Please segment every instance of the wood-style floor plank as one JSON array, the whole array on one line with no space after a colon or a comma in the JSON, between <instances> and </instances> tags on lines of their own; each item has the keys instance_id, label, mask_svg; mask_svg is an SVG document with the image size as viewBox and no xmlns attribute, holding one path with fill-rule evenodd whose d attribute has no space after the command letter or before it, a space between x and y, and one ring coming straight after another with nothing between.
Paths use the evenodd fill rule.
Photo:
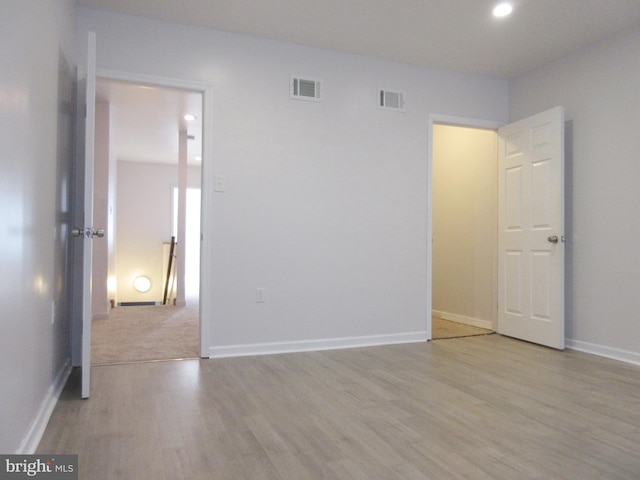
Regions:
<instances>
[{"instance_id":1,"label":"wood-style floor plank","mask_svg":"<svg viewBox=\"0 0 640 480\"><path fill-rule=\"evenodd\" d=\"M586 479L631 480L640 478L640 367L571 351L560 352L496 335L401 345L237 358L145 363L92 368L92 397L88 400L79 399L79 376L74 372L54 411L38 451L49 454L78 453L81 479L267 479L362 479L371 480L488 479L495 480Z\"/></svg>"}]
</instances>

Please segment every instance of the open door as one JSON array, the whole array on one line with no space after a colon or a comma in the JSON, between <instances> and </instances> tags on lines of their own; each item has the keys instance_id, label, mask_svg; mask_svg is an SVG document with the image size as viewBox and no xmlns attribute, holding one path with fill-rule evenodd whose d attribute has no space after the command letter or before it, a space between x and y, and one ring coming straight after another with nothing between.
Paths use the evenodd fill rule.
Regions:
<instances>
[{"instance_id":1,"label":"open door","mask_svg":"<svg viewBox=\"0 0 640 480\"><path fill-rule=\"evenodd\" d=\"M73 248L76 252L73 256L73 278L72 307L74 320L72 330L72 360L74 365L80 365L82 371L81 380L82 398L88 398L90 393L90 371L91 325L92 318L91 301L92 241L94 237L104 237L104 231L94 229L93 222L94 130L95 122L96 48L96 33L89 32L86 76L82 75L78 82L77 152L75 163L75 169L73 209L74 209L72 234L75 238Z\"/></svg>"},{"instance_id":2,"label":"open door","mask_svg":"<svg viewBox=\"0 0 640 480\"><path fill-rule=\"evenodd\" d=\"M505 126L499 129L498 162L498 223L498 333L559 349L564 349L564 132L564 111L561 106Z\"/></svg>"}]
</instances>

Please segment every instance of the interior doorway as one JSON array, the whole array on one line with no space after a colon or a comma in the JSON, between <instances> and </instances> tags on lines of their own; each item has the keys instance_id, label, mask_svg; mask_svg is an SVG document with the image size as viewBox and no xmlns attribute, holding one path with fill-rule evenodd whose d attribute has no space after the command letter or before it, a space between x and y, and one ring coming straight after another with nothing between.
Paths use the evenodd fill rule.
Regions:
<instances>
[{"instance_id":1,"label":"interior doorway","mask_svg":"<svg viewBox=\"0 0 640 480\"><path fill-rule=\"evenodd\" d=\"M432 128L431 185L432 210L431 221L432 254L431 261L432 294L431 301L431 329L432 339L452 338L493 333L497 325L497 134L494 127L476 127L459 124L433 122Z\"/></svg>"},{"instance_id":2,"label":"interior doorway","mask_svg":"<svg viewBox=\"0 0 640 480\"><path fill-rule=\"evenodd\" d=\"M496 316L491 325L500 334L562 350L565 344L564 299L564 157L565 153L564 108L559 106L505 125L446 116L430 115L428 129L429 144L433 146L438 124L478 128L497 132L497 212L497 282L490 282L497 293L495 305ZM434 233L434 189L438 184L433 175L435 153L433 147L428 154L428 193L429 215L427 221L427 238L437 243ZM434 312L434 274L437 250L427 243L427 282L429 286L427 312ZM427 331L431 332L432 319L430 314L427 320ZM479 233L474 230L467 234L475 240ZM449 244L457 237L449 236L444 244ZM458 284L453 284L452 291L458 290ZM455 214L447 219L456 219Z\"/></svg>"},{"instance_id":3,"label":"interior doorway","mask_svg":"<svg viewBox=\"0 0 640 480\"><path fill-rule=\"evenodd\" d=\"M200 250L200 195L203 142L203 92L154 84L99 78L97 85L97 104L102 116L97 118L96 137L102 136L101 146L104 167L96 179L96 197L102 191L104 196L93 203L106 212L108 239L103 268L94 269L94 299L99 296L103 302L94 300L92 364L103 364L199 357L201 348L199 304ZM176 234L176 223L186 220L174 216L175 205L174 192L176 188L199 192L196 201L192 195L187 198L189 230L182 256L173 260L178 262L177 275L189 274L187 302L162 305L164 285L167 280L167 246ZM180 148L181 136L187 139L185 149ZM100 304L107 304L106 310L100 310Z\"/></svg>"}]
</instances>

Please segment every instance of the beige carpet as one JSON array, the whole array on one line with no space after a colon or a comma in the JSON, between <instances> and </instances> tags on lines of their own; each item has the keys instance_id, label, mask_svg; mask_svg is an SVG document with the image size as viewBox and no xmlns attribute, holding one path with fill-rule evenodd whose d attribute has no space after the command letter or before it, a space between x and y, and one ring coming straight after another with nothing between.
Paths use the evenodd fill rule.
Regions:
<instances>
[{"instance_id":1,"label":"beige carpet","mask_svg":"<svg viewBox=\"0 0 640 480\"><path fill-rule=\"evenodd\" d=\"M197 358L199 354L199 314L197 305L181 307L159 306L122 306L111 310L108 319L94 320L92 324L92 338L91 365L98 365L184 358Z\"/></svg>"},{"instance_id":2,"label":"beige carpet","mask_svg":"<svg viewBox=\"0 0 640 480\"><path fill-rule=\"evenodd\" d=\"M492 330L471 326L435 317L432 317L432 339L440 339L455 338L479 335L484 335L494 333Z\"/></svg>"}]
</instances>

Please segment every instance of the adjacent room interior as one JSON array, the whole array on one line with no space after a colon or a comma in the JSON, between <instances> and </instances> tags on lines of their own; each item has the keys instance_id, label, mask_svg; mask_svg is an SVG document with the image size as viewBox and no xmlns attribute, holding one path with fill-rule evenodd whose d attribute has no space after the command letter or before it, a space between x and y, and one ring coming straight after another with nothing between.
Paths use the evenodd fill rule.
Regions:
<instances>
[{"instance_id":1,"label":"adjacent room interior","mask_svg":"<svg viewBox=\"0 0 640 480\"><path fill-rule=\"evenodd\" d=\"M432 205L433 232L432 297L432 339L438 339L487 334L495 331L497 319L497 194L497 133L493 130L453 125L433 124Z\"/></svg>"},{"instance_id":2,"label":"adjacent room interior","mask_svg":"<svg viewBox=\"0 0 640 480\"><path fill-rule=\"evenodd\" d=\"M92 365L100 365L141 361L193 358L199 357L200 201L202 150L202 94L179 89L100 78L97 83L94 200L94 217L96 224L108 226L105 241L94 241L92 305L93 316ZM185 246L181 250L180 233L184 234Z\"/></svg>"}]
</instances>

